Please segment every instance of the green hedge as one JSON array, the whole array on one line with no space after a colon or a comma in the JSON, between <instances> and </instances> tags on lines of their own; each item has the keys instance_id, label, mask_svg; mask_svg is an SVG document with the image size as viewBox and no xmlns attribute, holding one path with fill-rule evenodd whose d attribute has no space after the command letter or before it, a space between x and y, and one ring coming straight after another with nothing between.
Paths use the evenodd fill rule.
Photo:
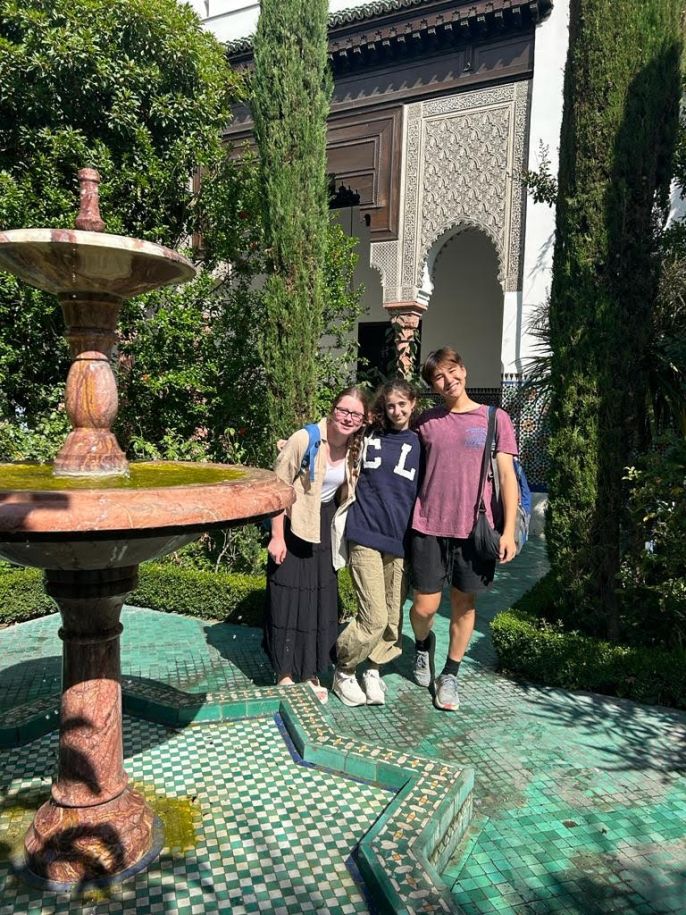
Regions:
<instances>
[{"instance_id":1,"label":"green hedge","mask_svg":"<svg viewBox=\"0 0 686 915\"><path fill-rule=\"evenodd\" d=\"M258 626L262 623L265 589L265 577L223 572L216 573L151 562L141 565L138 588L126 599L128 604L168 612ZM55 603L44 593L41 571L36 569L3 568L0 572L0 623L15 623L46 615L56 611ZM356 602L348 571L344 570L339 576L339 590L344 614L348 616L356 612Z\"/></svg>"},{"instance_id":2,"label":"green hedge","mask_svg":"<svg viewBox=\"0 0 686 915\"><path fill-rule=\"evenodd\" d=\"M260 625L262 620L265 594L265 577L223 572L215 573L166 564L146 563L140 567L138 588L126 598L129 605L209 619L244 623L248 625Z\"/></svg>"},{"instance_id":3,"label":"green hedge","mask_svg":"<svg viewBox=\"0 0 686 915\"><path fill-rule=\"evenodd\" d=\"M522 608L526 600L526 594L518 606L497 615L491 624L492 635L502 670L548 686L587 690L653 704L661 704L678 708L686 708L686 651L643 647L626 647L572 631L565 631L560 623L551 623Z\"/></svg>"},{"instance_id":4,"label":"green hedge","mask_svg":"<svg viewBox=\"0 0 686 915\"><path fill-rule=\"evenodd\" d=\"M55 612L56 606L53 600L45 594L43 587L43 576L41 571L37 569L13 569L0 572L0 624L18 623Z\"/></svg>"}]
</instances>

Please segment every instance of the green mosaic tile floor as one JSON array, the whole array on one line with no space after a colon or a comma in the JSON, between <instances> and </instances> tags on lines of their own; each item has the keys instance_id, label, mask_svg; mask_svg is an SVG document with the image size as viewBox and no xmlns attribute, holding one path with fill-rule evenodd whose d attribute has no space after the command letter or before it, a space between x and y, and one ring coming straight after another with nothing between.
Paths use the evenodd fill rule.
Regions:
<instances>
[{"instance_id":1,"label":"green mosaic tile floor","mask_svg":"<svg viewBox=\"0 0 686 915\"><path fill-rule=\"evenodd\" d=\"M129 774L167 821L167 846L148 872L113 890L71 899L29 888L9 876L9 865L0 840L0 886L7 881L0 897L0 915L55 915L83 910L94 914L176 912L186 915L224 911L233 913L264 912L291 915L302 912L325 912L339 915L368 912L368 904L348 865L352 849L394 796L381 788L296 763L274 719L267 717L175 731L126 717L125 722L125 752ZM20 839L37 803L47 792L46 780L34 774L53 770L57 738L52 734L5 755L1 809L3 825L12 811L16 814L4 843L15 845Z\"/></svg>"},{"instance_id":2,"label":"green mosaic tile floor","mask_svg":"<svg viewBox=\"0 0 686 915\"><path fill-rule=\"evenodd\" d=\"M488 631L488 620L522 593L545 570L544 546L534 541L517 561L502 570L491 593L479 605L478 629L460 675L463 706L457 715L434 710L428 694L410 681L411 639L406 637L404 655L387 674L388 700L384 708L347 709L333 697L322 713L336 731L385 746L475 767L475 819L467 840L449 863L444 877L452 885L453 897L464 913L551 913L686 913L686 714L672 710L642 706L593 694L579 694L515 683L494 672L495 657ZM125 678L147 677L193 693L219 693L235 685L273 683L257 631L128 609L124 615L123 655ZM58 693L60 645L55 617L0 631L0 711ZM126 726L140 734L165 734L162 751L173 764L177 736L200 734L198 729L178 733L129 719ZM446 604L436 622L439 665L447 647L448 609ZM26 748L0 752L0 766L26 752ZM154 739L144 738L142 744L151 753ZM153 911L178 911L167 906Z\"/></svg>"},{"instance_id":3,"label":"green mosaic tile floor","mask_svg":"<svg viewBox=\"0 0 686 915\"><path fill-rule=\"evenodd\" d=\"M479 604L478 631L460 673L462 704L459 714L439 713L431 707L428 694L410 682L411 642L406 638L404 654L388 678L389 700L383 709L349 709L332 701L326 713L340 730L367 739L392 739L397 746L475 767L475 817L467 860L458 851L444 876L453 882L453 895L465 913L574 913L578 915L612 912L639 913L686 912L686 714L673 710L643 706L594 694L573 693L515 683L494 672L495 657L487 622L514 599L546 564L541 543L532 543L516 563L500 571L496 586ZM436 629L438 670L447 652L448 606L445 602Z\"/></svg>"}]
</instances>

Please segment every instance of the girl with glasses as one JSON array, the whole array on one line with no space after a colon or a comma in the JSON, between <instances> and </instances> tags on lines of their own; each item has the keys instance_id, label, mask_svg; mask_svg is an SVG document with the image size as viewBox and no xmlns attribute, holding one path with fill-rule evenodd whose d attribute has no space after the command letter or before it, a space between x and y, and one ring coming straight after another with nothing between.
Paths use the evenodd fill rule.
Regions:
<instances>
[{"instance_id":1,"label":"girl with glasses","mask_svg":"<svg viewBox=\"0 0 686 915\"><path fill-rule=\"evenodd\" d=\"M317 678L330 665L338 633L338 598L337 581L332 559L332 525L338 506L348 505L357 483L363 428L367 415L367 396L359 387L349 387L336 397L329 415L318 423L320 441L312 468L301 466L310 440L307 430L299 429L286 441L276 461L275 470L278 477L295 488L296 500L286 513L272 519L271 536L268 546L267 599L263 645L274 669L278 685L289 685L296 682L310 682L321 701L326 701L327 693Z\"/></svg>"},{"instance_id":2,"label":"girl with glasses","mask_svg":"<svg viewBox=\"0 0 686 915\"><path fill-rule=\"evenodd\" d=\"M360 479L345 521L351 576L358 600L359 613L338 638L333 690L344 705L384 705L386 688L380 676L380 668L401 654L402 611L407 591L406 557L411 515L418 488L420 449L419 436L409 427L416 405L416 395L412 387L401 378L385 383L377 393L372 411L372 423L365 435ZM362 688L356 677L356 668L365 661L367 666L362 678Z\"/></svg>"}]
</instances>

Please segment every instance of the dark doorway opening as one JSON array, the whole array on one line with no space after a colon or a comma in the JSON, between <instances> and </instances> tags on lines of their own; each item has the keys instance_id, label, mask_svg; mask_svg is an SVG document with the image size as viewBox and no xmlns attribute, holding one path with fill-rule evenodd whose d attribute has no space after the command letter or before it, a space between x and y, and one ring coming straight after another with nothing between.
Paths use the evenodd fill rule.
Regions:
<instances>
[{"instance_id":1,"label":"dark doorway opening","mask_svg":"<svg viewBox=\"0 0 686 915\"><path fill-rule=\"evenodd\" d=\"M358 380L365 380L373 384L378 384L396 374L393 330L390 321L360 322L358 326L358 351L357 374ZM419 369L419 356L421 340L421 330L422 326L420 322L417 334L418 344L415 355L415 370Z\"/></svg>"}]
</instances>

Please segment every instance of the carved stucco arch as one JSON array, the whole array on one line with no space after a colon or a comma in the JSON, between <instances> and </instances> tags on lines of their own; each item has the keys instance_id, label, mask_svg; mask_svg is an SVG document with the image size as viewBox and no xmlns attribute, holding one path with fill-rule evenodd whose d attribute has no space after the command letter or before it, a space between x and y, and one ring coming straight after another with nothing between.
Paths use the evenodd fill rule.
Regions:
<instances>
[{"instance_id":1,"label":"carved stucco arch","mask_svg":"<svg viewBox=\"0 0 686 915\"><path fill-rule=\"evenodd\" d=\"M371 263L383 274L384 302L415 301L426 304L430 295L426 282L433 269L432 259L449 236L471 227L482 231L495 246L499 268L499 281L505 292L521 288L523 252L523 219L525 196L520 176L525 162L530 84L526 80L407 105L405 112L403 206L400 240L372 246Z\"/></svg>"},{"instance_id":2,"label":"carved stucco arch","mask_svg":"<svg viewBox=\"0 0 686 915\"><path fill-rule=\"evenodd\" d=\"M447 246L465 231L474 230L482 234L492 244L496 257L498 266L497 275L498 281L505 292L505 274L504 257L501 243L496 233L489 227L474 219L464 218L458 222L452 224L441 230L437 236L431 241L421 256L419 264L417 280L418 284L420 301L428 302L433 291L435 267L436 261Z\"/></svg>"},{"instance_id":3,"label":"carved stucco arch","mask_svg":"<svg viewBox=\"0 0 686 915\"><path fill-rule=\"evenodd\" d=\"M379 276L382 288L385 288L387 283L387 276L386 278L387 271L384 267L384 263L374 258L374 247L370 245L370 268L374 270Z\"/></svg>"}]
</instances>

